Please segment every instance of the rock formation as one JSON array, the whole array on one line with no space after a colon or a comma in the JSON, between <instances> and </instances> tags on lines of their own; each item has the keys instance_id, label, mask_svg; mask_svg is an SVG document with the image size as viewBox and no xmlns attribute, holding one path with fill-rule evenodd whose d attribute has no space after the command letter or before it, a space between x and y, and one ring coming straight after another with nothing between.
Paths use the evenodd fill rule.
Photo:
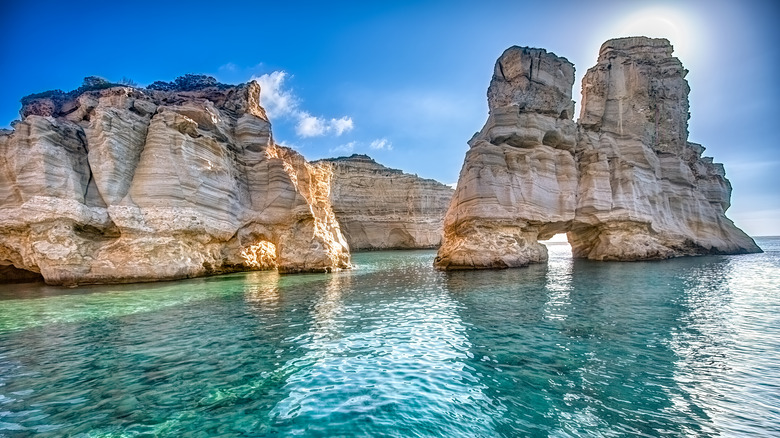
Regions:
<instances>
[{"instance_id":1,"label":"rock formation","mask_svg":"<svg viewBox=\"0 0 780 438\"><path fill-rule=\"evenodd\" d=\"M425 179L383 166L367 156L355 154L349 157L321 160L332 165L333 175L331 193L331 205L351 250L434 248L441 244L443 219L454 190L450 187L430 179Z\"/></svg>"},{"instance_id":2,"label":"rock formation","mask_svg":"<svg viewBox=\"0 0 780 438\"><path fill-rule=\"evenodd\" d=\"M704 147L687 141L689 113L687 71L672 53L673 48L667 39L622 38L608 41L601 47L597 65L589 70L583 79L583 104L579 121L578 156L580 183L576 219L569 236L575 256L601 260L632 260L704 254L760 252L753 240L735 226L724 214L730 205L731 188L722 164L713 163L712 158L702 157Z\"/></svg>"},{"instance_id":3,"label":"rock formation","mask_svg":"<svg viewBox=\"0 0 780 438\"><path fill-rule=\"evenodd\" d=\"M574 67L569 61L541 49L513 47L504 52L497 62L488 92L489 116L484 128L469 141L470 147L460 174L456 191L445 218L445 236L436 261L436 266L445 269L516 267L547 260L546 248L537 240L564 231L573 218L576 203L577 173L574 155L576 140L576 125L571 119L574 103L571 99L571 89L574 79Z\"/></svg>"},{"instance_id":4,"label":"rock formation","mask_svg":"<svg viewBox=\"0 0 780 438\"><path fill-rule=\"evenodd\" d=\"M570 94L575 70L570 62L542 49L511 47L498 60L488 92L490 115L484 128L471 139L457 189L445 218L445 237L434 265L441 269L461 269L515 267L547 260L546 249L538 241L566 231L575 257L599 260L645 260L691 255L760 252L754 242L725 216L732 190L722 166L701 155L705 148L687 141L688 91L686 72L667 40L634 37L609 40L600 49L598 62L583 78L583 104L578 125L571 120L573 105Z\"/></svg>"},{"instance_id":5,"label":"rock formation","mask_svg":"<svg viewBox=\"0 0 780 438\"><path fill-rule=\"evenodd\" d=\"M14 130L0 134L0 269L1 278L11 279L39 272L49 284L77 284L175 279L238 270L278 267L281 272L327 271L349 267L349 253L328 199L332 172L328 166L308 164L297 152L274 144L269 121L259 103L260 86L254 81L238 86L222 85L207 77L188 75L172 83L155 83L147 89L119 86L82 87L77 93L49 92L23 99L22 121L14 123Z\"/></svg>"}]
</instances>

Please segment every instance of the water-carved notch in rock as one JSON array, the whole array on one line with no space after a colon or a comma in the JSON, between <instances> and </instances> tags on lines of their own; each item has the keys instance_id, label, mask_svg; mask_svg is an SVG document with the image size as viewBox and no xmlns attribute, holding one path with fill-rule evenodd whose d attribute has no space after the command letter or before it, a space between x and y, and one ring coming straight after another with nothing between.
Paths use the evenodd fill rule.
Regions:
<instances>
[{"instance_id":1,"label":"water-carved notch in rock","mask_svg":"<svg viewBox=\"0 0 780 438\"><path fill-rule=\"evenodd\" d=\"M557 131L553 130L548 130L550 131L545 132L542 142L543 145L548 146L555 148L561 143L561 135Z\"/></svg>"},{"instance_id":2,"label":"water-carved notch in rock","mask_svg":"<svg viewBox=\"0 0 780 438\"><path fill-rule=\"evenodd\" d=\"M242 249L240 254L244 260L244 264L254 269L262 270L275 269L277 266L277 250L275 245L269 241L261 240Z\"/></svg>"},{"instance_id":3,"label":"water-carved notch in rock","mask_svg":"<svg viewBox=\"0 0 780 438\"><path fill-rule=\"evenodd\" d=\"M14 283L35 282L44 280L43 276L38 272L18 268L11 264L8 265L0 264L0 278L3 278L4 283Z\"/></svg>"}]
</instances>

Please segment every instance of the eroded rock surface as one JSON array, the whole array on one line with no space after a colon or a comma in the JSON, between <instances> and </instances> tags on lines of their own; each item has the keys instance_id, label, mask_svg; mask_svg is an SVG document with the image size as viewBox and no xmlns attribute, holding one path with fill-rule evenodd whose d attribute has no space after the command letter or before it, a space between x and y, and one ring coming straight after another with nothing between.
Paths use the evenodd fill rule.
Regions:
<instances>
[{"instance_id":1,"label":"eroded rock surface","mask_svg":"<svg viewBox=\"0 0 780 438\"><path fill-rule=\"evenodd\" d=\"M445 218L444 239L435 262L440 269L460 269L516 267L547 260L546 248L538 240L564 231L573 218L576 204L577 174L575 161L576 125L571 119L574 103L571 99L571 88L574 81L574 67L569 61L545 50L511 46L497 61L488 92L489 116L484 128L471 139L454 197Z\"/></svg>"},{"instance_id":2,"label":"eroded rock surface","mask_svg":"<svg viewBox=\"0 0 780 438\"><path fill-rule=\"evenodd\" d=\"M583 105L578 125L569 119L573 65L544 50L514 47L507 50L498 60L488 94L490 115L484 128L471 140L453 201L445 219L445 238L435 263L439 269L465 269L520 266L546 260L546 249L537 242L559 232L567 232L575 257L603 260L645 260L691 255L761 252L754 242L724 215L730 203L731 188L722 166L701 155L705 148L687 141L688 95L689 89L682 64L672 54L672 47L668 40L636 37L610 40L602 46L597 63L583 78Z\"/></svg>"},{"instance_id":3,"label":"eroded rock surface","mask_svg":"<svg viewBox=\"0 0 780 438\"><path fill-rule=\"evenodd\" d=\"M639 37L612 39L602 45L597 63L583 78L583 102L579 125L577 154L580 174L576 217L569 234L575 256L599 260L634 260L664 258L688 255L760 252L754 241L738 228L724 215L730 204L731 188L722 164L713 163L712 158L702 157L704 147L688 141L689 87L684 77L687 73L678 58L672 56L673 49L668 40Z\"/></svg>"},{"instance_id":4,"label":"eroded rock surface","mask_svg":"<svg viewBox=\"0 0 780 438\"><path fill-rule=\"evenodd\" d=\"M330 167L309 164L296 152L273 144L271 126L259 101L260 86L254 82L231 87L190 75L188 80L145 89L114 87L84 92L74 97L60 95L28 100L22 109L23 120L14 124L14 130L0 135L0 265L15 267L2 272L23 270L41 274L49 284L108 283L182 278L237 270L278 267L281 272L327 271L349 267L349 252L329 203Z\"/></svg>"},{"instance_id":5,"label":"eroded rock surface","mask_svg":"<svg viewBox=\"0 0 780 438\"><path fill-rule=\"evenodd\" d=\"M333 180L331 194L331 204L351 250L434 248L441 244L443 220L454 190L448 186L431 179L425 179L383 166L367 156L355 154L349 157L334 158L320 161L333 167Z\"/></svg>"}]
</instances>

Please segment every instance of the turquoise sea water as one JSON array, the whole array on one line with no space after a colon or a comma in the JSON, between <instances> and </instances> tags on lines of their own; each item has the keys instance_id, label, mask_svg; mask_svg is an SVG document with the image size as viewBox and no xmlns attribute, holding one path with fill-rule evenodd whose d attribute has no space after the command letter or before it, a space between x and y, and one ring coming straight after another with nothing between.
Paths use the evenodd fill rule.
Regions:
<instances>
[{"instance_id":1,"label":"turquoise sea water","mask_svg":"<svg viewBox=\"0 0 780 438\"><path fill-rule=\"evenodd\" d=\"M66 436L89 437L156 436L385 436L389 437L640 436L730 437L780 436L780 238L757 239L765 254L697 257L656 262L618 263L571 260L568 245L550 245L550 264L514 270L441 273L431 269L434 251L355 253L356 270L329 275L280 276L269 271L164 283L65 289L36 285L0 285L0 436Z\"/></svg>"}]
</instances>

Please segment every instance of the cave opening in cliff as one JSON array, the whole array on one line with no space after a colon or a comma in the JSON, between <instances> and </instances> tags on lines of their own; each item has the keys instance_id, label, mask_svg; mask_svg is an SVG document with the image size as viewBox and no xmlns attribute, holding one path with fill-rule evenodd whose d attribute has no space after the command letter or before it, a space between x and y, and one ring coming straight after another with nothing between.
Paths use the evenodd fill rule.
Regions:
<instances>
[{"instance_id":1,"label":"cave opening in cliff","mask_svg":"<svg viewBox=\"0 0 780 438\"><path fill-rule=\"evenodd\" d=\"M44 281L43 277L39 272L18 268L12 264L4 264L0 261L0 283L16 283L39 282Z\"/></svg>"}]
</instances>

